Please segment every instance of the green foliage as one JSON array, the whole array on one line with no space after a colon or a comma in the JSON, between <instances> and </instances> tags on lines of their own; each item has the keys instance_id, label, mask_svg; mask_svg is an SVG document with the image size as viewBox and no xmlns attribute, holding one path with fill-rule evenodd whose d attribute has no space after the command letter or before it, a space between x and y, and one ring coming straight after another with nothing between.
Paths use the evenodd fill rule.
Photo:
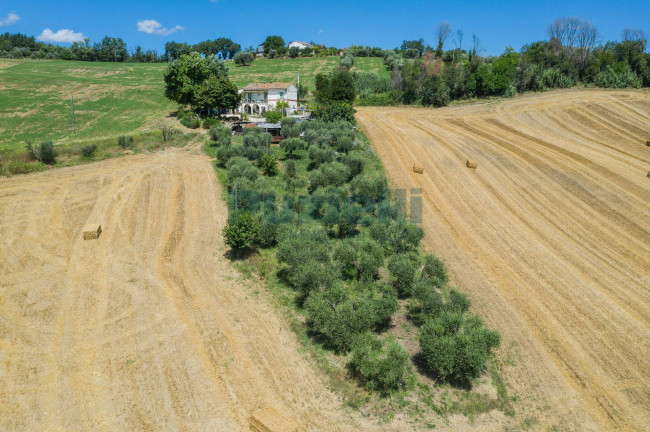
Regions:
<instances>
[{"instance_id":1,"label":"green foliage","mask_svg":"<svg viewBox=\"0 0 650 432\"><path fill-rule=\"evenodd\" d=\"M410 388L415 382L409 355L395 339L389 338L384 341L380 340L374 335L370 333L364 333L355 337L352 346L349 366L355 375L368 390L387 393L393 391Z\"/></svg>"},{"instance_id":2,"label":"green foliage","mask_svg":"<svg viewBox=\"0 0 650 432\"><path fill-rule=\"evenodd\" d=\"M436 75L432 75L427 78L423 84L421 101L424 106L442 107L448 105L450 101L450 90L444 81Z\"/></svg>"},{"instance_id":3,"label":"green foliage","mask_svg":"<svg viewBox=\"0 0 650 432\"><path fill-rule=\"evenodd\" d=\"M254 62L255 58L253 54L251 53L241 51L234 55L233 59L236 65L241 66L248 66L252 64Z\"/></svg>"},{"instance_id":4,"label":"green foliage","mask_svg":"<svg viewBox=\"0 0 650 432\"><path fill-rule=\"evenodd\" d=\"M194 94L191 104L207 110L215 108L219 114L224 109L234 109L238 107L241 100L241 96L238 92L237 86L224 73L219 76L212 74L204 81L198 85Z\"/></svg>"},{"instance_id":5,"label":"green foliage","mask_svg":"<svg viewBox=\"0 0 650 432\"><path fill-rule=\"evenodd\" d=\"M405 221L400 220L395 222L376 222L370 226L370 233L373 239L380 243L388 250L394 253L399 253L412 252L416 251L424 235L424 230L418 225Z\"/></svg>"},{"instance_id":6,"label":"green foliage","mask_svg":"<svg viewBox=\"0 0 650 432\"><path fill-rule=\"evenodd\" d=\"M278 169L277 158L270 154L264 154L261 159L260 165L264 175L269 176L274 176L278 174Z\"/></svg>"},{"instance_id":7,"label":"green foliage","mask_svg":"<svg viewBox=\"0 0 650 432\"><path fill-rule=\"evenodd\" d=\"M311 145L308 150L308 156L311 163L311 168L318 167L322 164L333 162L336 158L336 154L335 150L328 145L323 145L319 147L318 145Z\"/></svg>"},{"instance_id":8,"label":"green foliage","mask_svg":"<svg viewBox=\"0 0 650 432\"><path fill-rule=\"evenodd\" d=\"M229 146L232 141L232 134L229 128L224 125L217 123L209 129L208 133L213 145L220 147L225 146Z\"/></svg>"},{"instance_id":9,"label":"green foliage","mask_svg":"<svg viewBox=\"0 0 650 432\"><path fill-rule=\"evenodd\" d=\"M291 179L295 178L297 173L296 168L295 162L293 160L289 160L285 162L285 175L286 177Z\"/></svg>"},{"instance_id":10,"label":"green foliage","mask_svg":"<svg viewBox=\"0 0 650 432\"><path fill-rule=\"evenodd\" d=\"M239 179L245 178L249 180L254 181L259 175L258 171L246 158L237 156L230 158L226 164L228 183L233 186Z\"/></svg>"},{"instance_id":11,"label":"green foliage","mask_svg":"<svg viewBox=\"0 0 650 432\"><path fill-rule=\"evenodd\" d=\"M288 283L297 289L300 295L299 301L304 301L310 294L333 286L340 277L338 270L331 262L327 237L323 231L316 230L306 231L291 230L281 237L278 247L277 257L278 261L287 265L282 275Z\"/></svg>"},{"instance_id":12,"label":"green foliage","mask_svg":"<svg viewBox=\"0 0 650 432\"><path fill-rule=\"evenodd\" d=\"M395 296L390 297L390 292L385 293L388 301L384 302L384 293L379 294L368 287L360 286L355 290L351 291L339 283L321 291L313 291L305 303L305 307L308 321L313 331L321 336L326 345L331 347L338 352L348 352L356 335L367 332L380 325L385 325L386 314L389 318L398 306ZM391 303L387 308L386 302Z\"/></svg>"},{"instance_id":13,"label":"green foliage","mask_svg":"<svg viewBox=\"0 0 650 432\"><path fill-rule=\"evenodd\" d=\"M202 86L211 76L216 79L223 78L227 78L228 70L223 63L212 56L204 58L197 52L182 55L178 58L169 63L164 75L165 89L165 97L182 105L196 105L197 97Z\"/></svg>"},{"instance_id":14,"label":"green foliage","mask_svg":"<svg viewBox=\"0 0 650 432\"><path fill-rule=\"evenodd\" d=\"M264 53L265 55L274 50L276 54L280 56L284 55L286 53L286 49L284 41L282 37L276 35L272 35L267 37L263 43Z\"/></svg>"},{"instance_id":15,"label":"green foliage","mask_svg":"<svg viewBox=\"0 0 650 432\"><path fill-rule=\"evenodd\" d=\"M389 192L387 179L383 176L371 176L364 174L354 176L350 184L351 190L356 199L363 203L376 203L382 200L388 196ZM349 166L353 164L345 163Z\"/></svg>"},{"instance_id":16,"label":"green foliage","mask_svg":"<svg viewBox=\"0 0 650 432\"><path fill-rule=\"evenodd\" d=\"M226 167L226 165L231 158L239 156L244 156L245 152L244 146L240 145L230 145L219 147L216 152L216 156L220 167Z\"/></svg>"},{"instance_id":17,"label":"green foliage","mask_svg":"<svg viewBox=\"0 0 650 432\"><path fill-rule=\"evenodd\" d=\"M433 286L440 288L444 287L448 283L449 279L444 263L434 255L428 253L424 258L424 265L421 274L421 278L430 281Z\"/></svg>"},{"instance_id":18,"label":"green foliage","mask_svg":"<svg viewBox=\"0 0 650 432\"><path fill-rule=\"evenodd\" d=\"M124 149L130 148L133 144L134 140L132 136L128 136L122 135L117 138L117 141L118 145Z\"/></svg>"},{"instance_id":19,"label":"green foliage","mask_svg":"<svg viewBox=\"0 0 650 432\"><path fill-rule=\"evenodd\" d=\"M444 312L437 317L427 320L420 330L420 347L428 367L443 378L461 381L477 378L485 368L488 360L492 354L492 350L498 347L500 343L500 335L484 326L480 318L476 315L466 316L459 313L450 313Z\"/></svg>"},{"instance_id":20,"label":"green foliage","mask_svg":"<svg viewBox=\"0 0 650 432\"><path fill-rule=\"evenodd\" d=\"M607 88L624 88L628 87L637 88L641 87L642 81L634 71L626 64L619 72L608 66L605 70L598 73L595 80L595 84L600 87Z\"/></svg>"},{"instance_id":21,"label":"green foliage","mask_svg":"<svg viewBox=\"0 0 650 432\"><path fill-rule=\"evenodd\" d=\"M28 141L26 144L28 152L29 152L33 159L35 159L47 165L51 165L56 163L56 152L54 149L54 145L52 141L46 141L35 147Z\"/></svg>"},{"instance_id":22,"label":"green foliage","mask_svg":"<svg viewBox=\"0 0 650 432\"><path fill-rule=\"evenodd\" d=\"M289 157L294 157L297 151L304 149L308 145L305 141L300 138L284 138L280 143L280 148L286 152Z\"/></svg>"},{"instance_id":23,"label":"green foliage","mask_svg":"<svg viewBox=\"0 0 650 432\"><path fill-rule=\"evenodd\" d=\"M377 243L373 241L365 241L361 242L355 241L340 242L335 248L333 256L334 260L340 268L343 277L350 280L360 280L366 282L371 282L375 280L379 277L379 268L384 264L384 255L382 247Z\"/></svg>"},{"instance_id":24,"label":"green foliage","mask_svg":"<svg viewBox=\"0 0 650 432\"><path fill-rule=\"evenodd\" d=\"M294 46L294 47L289 48L288 52L290 58L296 58L300 56L300 50L299 48Z\"/></svg>"},{"instance_id":25,"label":"green foliage","mask_svg":"<svg viewBox=\"0 0 650 432\"><path fill-rule=\"evenodd\" d=\"M352 180L352 179L363 172L365 165L365 161L363 157L354 155L347 155L341 159L341 162L348 167L349 172L348 181Z\"/></svg>"},{"instance_id":26,"label":"green foliage","mask_svg":"<svg viewBox=\"0 0 650 432\"><path fill-rule=\"evenodd\" d=\"M387 267L390 273L392 283L402 297L410 296L412 293L412 288L416 278L416 272L419 266L419 260L417 254L413 253L399 253L391 256L388 260Z\"/></svg>"},{"instance_id":27,"label":"green foliage","mask_svg":"<svg viewBox=\"0 0 650 432\"><path fill-rule=\"evenodd\" d=\"M322 187L334 186L335 187L343 185L348 177L349 173L346 166L338 162L330 162L328 163L324 163L317 169L309 173L309 177L310 187L312 191Z\"/></svg>"},{"instance_id":28,"label":"green foliage","mask_svg":"<svg viewBox=\"0 0 650 432\"><path fill-rule=\"evenodd\" d=\"M202 127L205 129L210 129L214 126L218 124L219 124L219 122L216 118L212 117L207 117L209 118L205 118L202 122Z\"/></svg>"},{"instance_id":29,"label":"green foliage","mask_svg":"<svg viewBox=\"0 0 650 432\"><path fill-rule=\"evenodd\" d=\"M289 118L285 117L280 120L281 126L281 134L284 139L290 138L298 138L301 132L301 128L294 118Z\"/></svg>"},{"instance_id":30,"label":"green foliage","mask_svg":"<svg viewBox=\"0 0 650 432\"><path fill-rule=\"evenodd\" d=\"M263 113L263 117L265 118L267 122L272 123L279 123L282 117L282 113L280 111L276 111L268 110Z\"/></svg>"},{"instance_id":31,"label":"green foliage","mask_svg":"<svg viewBox=\"0 0 650 432\"><path fill-rule=\"evenodd\" d=\"M223 229L223 234L225 241L232 249L236 256L243 250L253 247L259 236L259 223L257 218L251 213L242 211L231 219Z\"/></svg>"},{"instance_id":32,"label":"green foliage","mask_svg":"<svg viewBox=\"0 0 650 432\"><path fill-rule=\"evenodd\" d=\"M97 145L95 144L90 144L92 145L88 145L81 148L81 153L84 158L88 158L88 159L93 157L97 149Z\"/></svg>"}]
</instances>

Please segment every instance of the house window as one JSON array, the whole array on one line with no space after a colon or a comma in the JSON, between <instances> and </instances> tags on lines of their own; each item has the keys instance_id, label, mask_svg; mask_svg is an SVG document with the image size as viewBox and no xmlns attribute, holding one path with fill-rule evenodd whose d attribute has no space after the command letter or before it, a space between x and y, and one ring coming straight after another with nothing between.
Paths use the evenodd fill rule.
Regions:
<instances>
[{"instance_id":1,"label":"house window","mask_svg":"<svg viewBox=\"0 0 650 432\"><path fill-rule=\"evenodd\" d=\"M280 98L283 98L284 96L284 92L280 92Z\"/></svg>"}]
</instances>

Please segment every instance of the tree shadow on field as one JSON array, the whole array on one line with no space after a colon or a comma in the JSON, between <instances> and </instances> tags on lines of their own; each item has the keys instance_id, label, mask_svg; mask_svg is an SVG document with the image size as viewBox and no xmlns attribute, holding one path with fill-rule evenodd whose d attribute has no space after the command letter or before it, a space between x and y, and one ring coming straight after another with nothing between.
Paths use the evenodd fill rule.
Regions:
<instances>
[{"instance_id":1,"label":"tree shadow on field","mask_svg":"<svg viewBox=\"0 0 650 432\"><path fill-rule=\"evenodd\" d=\"M450 377L444 378L436 371L430 369L426 363L426 359L422 353L418 352L417 354L413 355L411 359L417 370L420 374L430 379L439 383L446 383L457 389L471 391L473 387L472 382L468 379L455 379Z\"/></svg>"},{"instance_id":2,"label":"tree shadow on field","mask_svg":"<svg viewBox=\"0 0 650 432\"><path fill-rule=\"evenodd\" d=\"M256 251L250 248L243 249L236 251L230 248L222 256L232 262L240 262L245 260L249 258L254 255Z\"/></svg>"}]
</instances>

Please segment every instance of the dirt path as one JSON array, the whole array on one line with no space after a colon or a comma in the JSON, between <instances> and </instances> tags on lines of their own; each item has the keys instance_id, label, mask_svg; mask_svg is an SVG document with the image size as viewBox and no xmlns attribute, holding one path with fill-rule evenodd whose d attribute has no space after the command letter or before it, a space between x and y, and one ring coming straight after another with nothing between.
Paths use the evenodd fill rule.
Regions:
<instances>
[{"instance_id":1,"label":"dirt path","mask_svg":"<svg viewBox=\"0 0 650 432\"><path fill-rule=\"evenodd\" d=\"M307 430L347 430L358 427L339 411L342 406L310 362L301 354L295 335L274 310L265 289L241 278L229 265L220 233L227 214L210 161L196 150L174 149L151 155L140 155L33 175L0 180L0 412L0 430L147 430L248 431L248 417L253 411L269 405L304 424ZM106 229L98 241L82 241L81 226L92 221L101 221Z\"/></svg>"},{"instance_id":2,"label":"dirt path","mask_svg":"<svg viewBox=\"0 0 650 432\"><path fill-rule=\"evenodd\" d=\"M452 272L454 282L472 297L475 310L503 334L502 356L515 362L506 368L506 379L513 393L522 397L517 409L538 420L541 428L554 425L560 430L646 430L650 416L650 179L645 176L650 168L650 148L644 145L650 137L650 93L629 91L562 91L524 97L507 102L440 109L360 108L358 118L385 165L393 188L422 188L424 226L427 246L445 259ZM467 156L478 160L478 170L467 169L464 163ZM413 163L424 166L424 175L412 173Z\"/></svg>"}]
</instances>

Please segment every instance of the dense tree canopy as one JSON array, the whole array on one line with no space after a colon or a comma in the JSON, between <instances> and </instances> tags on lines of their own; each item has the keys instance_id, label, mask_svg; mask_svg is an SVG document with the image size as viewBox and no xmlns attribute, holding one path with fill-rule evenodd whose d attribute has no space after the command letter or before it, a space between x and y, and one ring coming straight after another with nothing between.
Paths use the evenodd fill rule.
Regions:
<instances>
[{"instance_id":1,"label":"dense tree canopy","mask_svg":"<svg viewBox=\"0 0 650 432\"><path fill-rule=\"evenodd\" d=\"M168 66L164 76L166 97L183 105L190 105L203 108L215 108L219 109L234 108L238 105L240 96L237 92L237 87L228 79L228 70L222 61L213 56L204 58L197 52L193 52L171 62Z\"/></svg>"}]
</instances>

